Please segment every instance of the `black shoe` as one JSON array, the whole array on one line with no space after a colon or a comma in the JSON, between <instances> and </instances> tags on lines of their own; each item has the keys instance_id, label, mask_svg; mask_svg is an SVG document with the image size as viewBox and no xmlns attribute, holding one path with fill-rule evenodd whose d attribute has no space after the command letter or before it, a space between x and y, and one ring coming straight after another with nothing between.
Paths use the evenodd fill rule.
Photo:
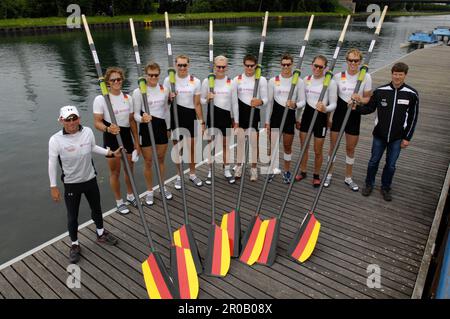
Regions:
<instances>
[{"instance_id":1,"label":"black shoe","mask_svg":"<svg viewBox=\"0 0 450 319\"><path fill-rule=\"evenodd\" d=\"M77 264L80 259L81 247L78 245L72 245L70 249L69 256L69 260L71 264Z\"/></svg>"},{"instance_id":2,"label":"black shoe","mask_svg":"<svg viewBox=\"0 0 450 319\"><path fill-rule=\"evenodd\" d=\"M392 201L392 196L390 192L390 190L382 189L381 189L381 193L383 197L384 200L387 201Z\"/></svg>"},{"instance_id":3,"label":"black shoe","mask_svg":"<svg viewBox=\"0 0 450 319\"><path fill-rule=\"evenodd\" d=\"M107 244L112 246L117 244L118 243L118 239L114 236L105 230L104 230L103 234L100 236L99 237L97 233L97 241L98 243Z\"/></svg>"},{"instance_id":4,"label":"black shoe","mask_svg":"<svg viewBox=\"0 0 450 319\"><path fill-rule=\"evenodd\" d=\"M373 190L373 186L368 185L364 185L366 186L362 189L362 195L365 196L369 196Z\"/></svg>"}]
</instances>

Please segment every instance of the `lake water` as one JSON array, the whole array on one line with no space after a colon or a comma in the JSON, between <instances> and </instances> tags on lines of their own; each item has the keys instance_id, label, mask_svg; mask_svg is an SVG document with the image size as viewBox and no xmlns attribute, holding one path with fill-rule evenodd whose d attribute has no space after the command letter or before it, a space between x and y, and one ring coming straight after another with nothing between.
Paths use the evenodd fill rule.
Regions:
<instances>
[{"instance_id":1,"label":"lake water","mask_svg":"<svg viewBox=\"0 0 450 319\"><path fill-rule=\"evenodd\" d=\"M0 87L0 139L1 143L0 172L0 264L66 231L66 210L63 202L56 204L50 199L47 166L49 137L61 128L56 120L61 105L73 104L79 107L84 125L93 127L92 103L99 90L91 55L84 32L7 38L1 38L0 45L1 82ZM428 16L424 17L399 17L386 19L379 40L376 45L370 67L375 70L399 58L409 52L410 48L400 48L400 43L406 42L410 33L417 30L431 30L438 25L450 25L450 16ZM259 47L261 24L227 25L214 25L214 55L223 54L230 58L229 76L234 76L242 72L242 57L248 52L257 54ZM94 38L100 61L105 70L107 66L118 65L125 69L127 78L124 84L124 92L132 91L136 86L137 74L129 30L93 31ZM282 53L289 52L297 57L308 19L286 22L280 20L269 23L263 61L263 75L269 78L279 72L279 58ZM175 27L171 28L174 55L183 53L191 56L191 73L202 79L208 75L208 26L197 26ZM331 58L344 21L339 18L317 17L314 23L302 70L304 75L309 74L309 65L313 56L321 54ZM167 68L165 32L162 28L136 30L143 62L152 59L161 64L164 75ZM335 71L343 70L345 49L356 47L366 52L373 33L367 26L364 19L351 22ZM102 198L103 211L111 209L115 204L109 187L106 161L99 156L94 156ZM142 172L142 159L136 167L136 182L140 193L146 190ZM80 211L80 224L91 218L87 204L83 199ZM174 166L168 162L167 178L174 176ZM102 144L101 134L96 130L97 143ZM175 190L174 196L181 196Z\"/></svg>"}]
</instances>

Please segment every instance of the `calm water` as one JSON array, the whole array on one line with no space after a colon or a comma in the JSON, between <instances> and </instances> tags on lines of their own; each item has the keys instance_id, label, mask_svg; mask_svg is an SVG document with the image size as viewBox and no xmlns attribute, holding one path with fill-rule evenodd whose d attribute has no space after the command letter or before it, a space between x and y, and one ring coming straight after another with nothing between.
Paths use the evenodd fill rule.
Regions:
<instances>
[{"instance_id":1,"label":"calm water","mask_svg":"<svg viewBox=\"0 0 450 319\"><path fill-rule=\"evenodd\" d=\"M0 122L1 150L0 161L2 190L0 194L0 264L66 231L66 211L63 203L55 204L50 200L47 167L48 138L60 128L56 120L61 105L74 104L79 107L84 125L93 127L92 104L94 97L99 93L94 66L84 32L63 34L0 39L0 59L2 80L0 86ZM386 20L371 62L371 70L377 69L409 52L409 48L400 48L399 44L405 42L410 33L417 30L430 30L439 25L450 25L450 16L434 16L430 17L399 17ZM261 25L215 25L214 49L215 55L224 54L230 58L230 76L241 73L241 59L247 52L258 53ZM124 91L134 90L137 75L129 30L95 31L93 35L102 66L118 65L125 69L128 77ZM263 59L263 75L270 77L277 73L280 55L284 52L290 52L298 56L299 44L303 38L308 19L292 22L270 22ZM203 80L208 74L208 35L206 26L172 27L172 33L174 54L187 53L191 58L191 72ZM336 18L316 18L306 53L303 75L308 75L311 58L318 53L331 57L344 20ZM167 66L166 48L163 28L137 30L137 37L143 62L152 59L161 65L165 74ZM373 32L367 28L365 21L353 21L349 27L342 53L349 47L357 47L366 51ZM96 155L94 159L99 174L98 179L101 190L103 211L113 208L114 202L109 186L106 160ZM139 192L145 192L141 159L137 166L136 182ZM84 199L80 211L80 223L89 220L89 211ZM345 55L341 53L335 70L342 69ZM169 166L167 177L174 175L174 168ZM96 131L97 143L102 144L100 133Z\"/></svg>"}]
</instances>

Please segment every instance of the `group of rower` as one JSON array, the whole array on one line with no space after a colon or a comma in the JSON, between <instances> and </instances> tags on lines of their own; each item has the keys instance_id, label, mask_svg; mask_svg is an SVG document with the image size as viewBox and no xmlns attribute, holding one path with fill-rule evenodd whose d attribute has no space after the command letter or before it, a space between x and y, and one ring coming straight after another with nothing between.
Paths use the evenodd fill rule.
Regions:
<instances>
[{"instance_id":1,"label":"group of rower","mask_svg":"<svg viewBox=\"0 0 450 319\"><path fill-rule=\"evenodd\" d=\"M344 183L353 191L358 191L359 187L352 178L352 170L355 160L355 152L360 132L361 115L378 110L378 120L374 132L374 143L363 195L368 196L372 190L379 161L387 147L387 163L383 172L382 182L383 198L390 201L390 187L400 149L408 144L417 121L418 103L417 92L403 83L409 68L402 63L395 64L392 70L392 82L372 92L372 78L367 73L357 94L353 94L362 61L362 53L357 49L349 49L346 54L346 70L335 74L322 101L319 101L328 61L322 54L314 57L311 64L312 74L298 80L292 99L288 100L293 75L294 59L290 54L284 54L280 60L281 72L268 80L261 76L256 97L253 96L257 58L249 54L242 59L244 72L231 79L228 75L228 59L221 55L214 58L215 92L210 94L208 78L203 81L189 73L190 60L188 56L180 55L176 57L175 93L170 91L169 76L160 81L161 69L157 63L151 62L145 66L148 105L150 114L146 113L141 92L138 87L131 95L122 92L122 86L125 78L123 70L117 67L108 68L104 77L109 89L109 95L117 123L113 124L103 95L97 96L93 103L94 122L95 128L103 133L103 147L97 146L91 130L80 125L80 114L74 105L61 108L59 119L64 129L52 136L49 143L49 172L52 199L60 201L59 191L56 185L56 164L59 160L62 172L69 223L69 232L73 245L77 245L77 217L81 194L85 193L90 205L100 241L115 244L118 239L103 230L98 188L95 178L96 173L92 163L91 152L106 155L110 174L110 185L115 197L118 213L128 214L127 203L137 206L130 181L125 170L126 202L122 199L120 187L121 153L116 136L120 133L131 170L137 154L144 157L144 173L147 189L145 203L152 206L154 202L152 164L152 150L148 124L151 120L161 176L165 177L165 159L172 130L176 129L173 113L178 112L180 132L188 147L189 179L196 187L211 183L211 170L204 181L196 174L195 145L198 138L203 139L203 135L211 123L209 105L213 101L215 134L220 133L223 153L223 175L230 184L245 174L242 170L245 131L252 131L250 181L258 180L258 150L261 107L266 106L264 125L273 146L285 108L289 108L282 134L283 156L282 182L288 184L294 178L299 182L307 177L308 148L301 163L300 170L296 176L291 171L292 148L296 127L299 132L300 145L304 144L315 110L319 112L312 130L314 137L314 163L312 183L315 188L321 185L320 172L324 157L323 146L327 132L330 128L330 155L335 144L348 107L352 104L352 111L345 127L346 145L346 166ZM237 161L232 169L230 158L230 141L232 133L237 135ZM181 189L181 167L176 163L178 175L175 181L174 189ZM332 179L332 169L324 180L324 187L329 187ZM168 200L174 195L165 187L164 194ZM71 251L71 260L76 262L80 255ZM206 123L202 105L208 105ZM379 117L384 113L391 113L391 119ZM404 74L398 83L394 74ZM250 118L251 108L255 109L252 124ZM387 96L392 90L396 96ZM391 141L395 131L396 141ZM275 176L270 171L270 181ZM386 120L389 132L385 132ZM397 93L404 97L398 100ZM177 107L172 106L176 98Z\"/></svg>"}]
</instances>

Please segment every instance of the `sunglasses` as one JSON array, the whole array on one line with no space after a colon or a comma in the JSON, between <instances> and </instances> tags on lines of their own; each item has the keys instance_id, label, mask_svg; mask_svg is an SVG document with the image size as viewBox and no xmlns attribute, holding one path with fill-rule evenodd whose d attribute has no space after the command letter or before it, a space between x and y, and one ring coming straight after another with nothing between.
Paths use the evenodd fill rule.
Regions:
<instances>
[{"instance_id":1,"label":"sunglasses","mask_svg":"<svg viewBox=\"0 0 450 319\"><path fill-rule=\"evenodd\" d=\"M289 67L293 64L291 63L287 63L285 64L281 63L281 66L284 67Z\"/></svg>"},{"instance_id":2,"label":"sunglasses","mask_svg":"<svg viewBox=\"0 0 450 319\"><path fill-rule=\"evenodd\" d=\"M112 79L109 79L109 82L111 83L120 82L118 83L122 82L122 78L116 78Z\"/></svg>"},{"instance_id":3,"label":"sunglasses","mask_svg":"<svg viewBox=\"0 0 450 319\"><path fill-rule=\"evenodd\" d=\"M313 64L313 67L318 69L322 69L326 66L323 65Z\"/></svg>"},{"instance_id":4,"label":"sunglasses","mask_svg":"<svg viewBox=\"0 0 450 319\"><path fill-rule=\"evenodd\" d=\"M253 68L257 65L255 64L244 64L245 67L249 68Z\"/></svg>"},{"instance_id":5,"label":"sunglasses","mask_svg":"<svg viewBox=\"0 0 450 319\"><path fill-rule=\"evenodd\" d=\"M187 64L177 64L177 67L181 68L185 68L189 65Z\"/></svg>"},{"instance_id":6,"label":"sunglasses","mask_svg":"<svg viewBox=\"0 0 450 319\"><path fill-rule=\"evenodd\" d=\"M359 63L360 61L360 59L348 59L346 60L350 63Z\"/></svg>"},{"instance_id":7,"label":"sunglasses","mask_svg":"<svg viewBox=\"0 0 450 319\"><path fill-rule=\"evenodd\" d=\"M228 66L224 66L216 65L216 68L220 69L224 69Z\"/></svg>"},{"instance_id":8,"label":"sunglasses","mask_svg":"<svg viewBox=\"0 0 450 319\"><path fill-rule=\"evenodd\" d=\"M155 78L159 77L160 74L159 73L157 74L153 74L147 73L147 76L151 78Z\"/></svg>"},{"instance_id":9,"label":"sunglasses","mask_svg":"<svg viewBox=\"0 0 450 319\"><path fill-rule=\"evenodd\" d=\"M78 120L79 118L78 116L74 115L75 116L71 116L65 119L64 118L64 122L72 122Z\"/></svg>"}]
</instances>

